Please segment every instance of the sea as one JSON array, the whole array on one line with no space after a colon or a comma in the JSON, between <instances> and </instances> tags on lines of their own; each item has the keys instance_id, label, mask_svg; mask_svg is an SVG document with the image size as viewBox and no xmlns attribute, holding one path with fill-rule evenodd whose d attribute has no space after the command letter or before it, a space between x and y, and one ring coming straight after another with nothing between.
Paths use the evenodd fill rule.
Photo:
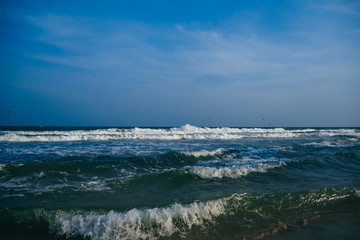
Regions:
<instances>
[{"instance_id":1,"label":"sea","mask_svg":"<svg viewBox=\"0 0 360 240\"><path fill-rule=\"evenodd\" d=\"M92 239L96 240L141 239L360 239L360 128L284 128L200 127L185 125L180 127L164 128L126 127L0 127L0 239Z\"/></svg>"}]
</instances>

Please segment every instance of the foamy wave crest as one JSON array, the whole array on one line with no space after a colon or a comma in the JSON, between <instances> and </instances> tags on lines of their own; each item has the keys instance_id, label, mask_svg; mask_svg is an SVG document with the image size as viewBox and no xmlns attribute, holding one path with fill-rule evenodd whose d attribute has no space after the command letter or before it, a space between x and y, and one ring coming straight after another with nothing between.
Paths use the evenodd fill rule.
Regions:
<instances>
[{"instance_id":1,"label":"foamy wave crest","mask_svg":"<svg viewBox=\"0 0 360 240\"><path fill-rule=\"evenodd\" d=\"M200 157L213 156L222 154L224 151L224 149L218 149L211 151L210 151L203 149L204 150L196 151L184 151L180 153L182 153L189 156Z\"/></svg>"},{"instance_id":2,"label":"foamy wave crest","mask_svg":"<svg viewBox=\"0 0 360 240\"><path fill-rule=\"evenodd\" d=\"M49 221L50 231L56 234L68 237L80 237L95 240L145 239L157 239L172 236L176 239L181 238L186 239L191 230L200 231L205 237L207 233L206 229L212 228L217 228L219 224L225 224L237 221L239 229L245 229L269 220L269 216L275 220L274 224L286 219L282 213L285 209L291 215L295 214L304 217L309 216L310 209L323 209L330 204L347 199L351 199L355 200L359 198L359 190L349 189L326 189L317 189L305 192L263 195L235 194L228 197L202 202L196 202L186 205L178 204L174 204L168 207L147 209L134 209L123 213L112 211L106 213L90 212L80 212L65 210L66 211L59 210L55 213L43 210L39 210L36 214L38 218L42 217Z\"/></svg>"},{"instance_id":3,"label":"foamy wave crest","mask_svg":"<svg viewBox=\"0 0 360 240\"><path fill-rule=\"evenodd\" d=\"M18 142L41 141L82 141L93 140L97 141L112 140L127 140L145 139L168 140L191 139L228 139L255 138L289 138L305 136L326 136L343 135L359 137L360 135L360 131L353 129L326 129L322 130L308 129L296 129L292 130L281 128L235 128L223 127L219 128L195 127L188 124L184 126L176 128L164 129L137 128L129 129L105 129L91 130L57 131L4 131L0 132L0 142Z\"/></svg>"},{"instance_id":4,"label":"foamy wave crest","mask_svg":"<svg viewBox=\"0 0 360 240\"><path fill-rule=\"evenodd\" d=\"M187 171L192 174L198 176L202 178L239 178L253 172L259 172L263 173L267 171L267 169L278 167L285 165L285 163L281 162L278 164L271 164L273 165L265 164L260 164L254 167L250 166L219 167L197 166L195 166L189 167Z\"/></svg>"},{"instance_id":5,"label":"foamy wave crest","mask_svg":"<svg viewBox=\"0 0 360 240\"><path fill-rule=\"evenodd\" d=\"M202 226L205 224L213 224L218 216L225 214L226 210L227 201L235 196L207 202L197 202L187 205L182 205L177 203L165 208L158 208L139 210L135 208L125 213L120 213L112 211L106 214L100 214L93 212L89 212L78 214L70 213L62 211L57 212L54 220L52 220L50 226L53 232L70 237L74 237L79 236L96 240L113 239L156 239L160 237L170 236L175 233L181 234L186 232L196 226Z\"/></svg>"},{"instance_id":6,"label":"foamy wave crest","mask_svg":"<svg viewBox=\"0 0 360 240\"><path fill-rule=\"evenodd\" d=\"M108 129L102 130L92 130L86 131L82 130L70 131L3 131L0 137L0 142L27 142L36 141L40 142L55 141L53 142L62 141L78 141L97 140L99 141L117 139L117 133L116 129Z\"/></svg>"}]
</instances>

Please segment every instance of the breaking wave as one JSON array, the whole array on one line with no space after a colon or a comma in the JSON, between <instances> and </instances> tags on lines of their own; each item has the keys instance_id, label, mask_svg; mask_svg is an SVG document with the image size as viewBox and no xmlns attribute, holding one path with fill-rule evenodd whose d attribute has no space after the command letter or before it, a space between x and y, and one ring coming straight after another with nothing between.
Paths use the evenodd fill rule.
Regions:
<instances>
[{"instance_id":1,"label":"breaking wave","mask_svg":"<svg viewBox=\"0 0 360 240\"><path fill-rule=\"evenodd\" d=\"M193 156L198 158L201 157L212 156L221 155L224 151L224 149L218 149L211 151L210 151L203 149L204 150L196 151L184 151L180 153L182 153L189 156Z\"/></svg>"},{"instance_id":2,"label":"breaking wave","mask_svg":"<svg viewBox=\"0 0 360 240\"><path fill-rule=\"evenodd\" d=\"M89 212L82 214L74 214L61 211L58 211L55 218L51 224L51 229L57 233L69 237L78 236L87 237L91 239L154 239L191 230L193 226L199 226L206 223L214 223L214 219L218 216L224 214L226 205L227 199L222 199L215 201L203 202L197 202L187 205L182 205L177 203L165 208L156 208L141 210L135 208L125 213L119 213L112 211L105 214L100 214L93 212Z\"/></svg>"},{"instance_id":3,"label":"breaking wave","mask_svg":"<svg viewBox=\"0 0 360 240\"><path fill-rule=\"evenodd\" d=\"M112 128L108 129L88 130L58 131L0 131L0 142L24 142L37 141L41 142L54 141L94 141L117 140L132 140L143 139L168 140L191 139L230 139L253 138L289 138L305 136L329 136L342 135L360 137L360 131L353 129L323 129L319 130L313 129L295 129L273 128L234 128L224 127L218 128L198 127L192 126L187 124L181 127L166 129L136 128L128 129L120 129Z\"/></svg>"},{"instance_id":4,"label":"breaking wave","mask_svg":"<svg viewBox=\"0 0 360 240\"><path fill-rule=\"evenodd\" d=\"M253 228L253 234L276 225L279 220L288 224L293 224L297 220L313 216L312 211L327 213L338 210L338 204L344 201L354 204L359 204L359 190L349 189L324 189L312 190L307 192L264 195L234 194L228 197L202 202L198 201L188 204L182 204L176 203L168 207L139 209L135 208L124 212L118 212L114 210L107 211L61 210L53 211L37 210L36 217L46 219L49 223L49 231L58 236L64 236L68 238L78 237L95 240L122 239L157 239L172 236L177 236L185 239L191 231L197 231L208 236L210 230L215 230L222 236L229 226L235 227L237 233L246 232L249 227ZM294 219L290 213L296 214L298 219ZM288 214L281 214L284 210ZM261 224L261 228L256 227Z\"/></svg>"},{"instance_id":5,"label":"breaking wave","mask_svg":"<svg viewBox=\"0 0 360 240\"><path fill-rule=\"evenodd\" d=\"M263 173L267 171L267 169L269 169L282 166L287 164L281 162L278 164L271 164L273 165L265 164L260 164L256 166L247 166L225 167L218 167L199 166L195 166L189 167L188 172L201 178L239 178L243 176L250 174L248 173L258 172Z\"/></svg>"}]
</instances>

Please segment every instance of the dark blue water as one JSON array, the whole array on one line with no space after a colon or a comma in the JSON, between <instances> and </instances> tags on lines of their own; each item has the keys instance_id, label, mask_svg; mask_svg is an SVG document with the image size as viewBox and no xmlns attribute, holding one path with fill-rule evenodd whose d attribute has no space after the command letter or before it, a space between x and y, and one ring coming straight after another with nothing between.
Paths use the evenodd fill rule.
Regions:
<instances>
[{"instance_id":1,"label":"dark blue water","mask_svg":"<svg viewBox=\"0 0 360 240\"><path fill-rule=\"evenodd\" d=\"M353 128L320 129L298 128L199 128L188 125L182 127L161 129L147 128L1 128L0 136L0 234L6 239L216 239L265 238L290 229L306 229L305 225L313 219L332 219L336 216L347 216L347 229L356 229L360 219L360 130ZM306 237L316 239L320 236L310 231ZM356 232L345 236L350 239L359 237Z\"/></svg>"}]
</instances>

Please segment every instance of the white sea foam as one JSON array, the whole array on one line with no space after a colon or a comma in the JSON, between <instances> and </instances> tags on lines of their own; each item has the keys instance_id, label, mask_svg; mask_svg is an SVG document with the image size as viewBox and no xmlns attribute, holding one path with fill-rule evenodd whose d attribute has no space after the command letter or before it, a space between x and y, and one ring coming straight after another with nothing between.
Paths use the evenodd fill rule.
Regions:
<instances>
[{"instance_id":1,"label":"white sea foam","mask_svg":"<svg viewBox=\"0 0 360 240\"><path fill-rule=\"evenodd\" d=\"M224 149L218 149L211 151L210 151L203 149L204 150L196 151L183 151L182 153L189 156L202 157L209 156L213 156L222 154L224 151Z\"/></svg>"},{"instance_id":2,"label":"white sea foam","mask_svg":"<svg viewBox=\"0 0 360 240\"><path fill-rule=\"evenodd\" d=\"M360 131L355 129L324 129L320 130L310 129L301 129L287 130L283 128L234 128L224 127L218 128L198 127L192 126L188 124L179 128L161 129L139 128L136 127L132 129L100 129L96 130L56 131L2 131L0 137L0 142L17 142L40 141L84 141L91 140L95 141L114 140L127 140L145 139L168 140L191 139L230 139L253 138L289 138L305 136L327 136L342 135L360 137Z\"/></svg>"},{"instance_id":3,"label":"white sea foam","mask_svg":"<svg viewBox=\"0 0 360 240\"><path fill-rule=\"evenodd\" d=\"M244 218L245 222L253 224L258 217L251 217L254 213L265 219L267 219L276 211L293 207L296 213L300 207L307 210L309 207L348 198L354 196L359 196L359 190L335 189L328 189L318 189L303 193L295 193L281 194L278 196L272 195L260 195L234 194L228 197L202 202L195 202L185 205L176 203L168 207L159 208L137 209L135 208L126 212L118 212L114 211L104 212L60 210L53 212L49 212L42 209L35 213L37 217L45 218L49 223L50 228L53 233L69 237L78 237L95 240L146 239L157 239L167 237L176 234L181 236L174 236L175 239L180 238L186 239L187 235L191 229L198 228L203 229L211 227L220 222L219 218L225 216L230 216L240 213Z\"/></svg>"},{"instance_id":4,"label":"white sea foam","mask_svg":"<svg viewBox=\"0 0 360 240\"><path fill-rule=\"evenodd\" d=\"M268 168L269 169L282 166L286 164L282 162L281 162L277 164L261 164L261 163L256 166L242 166L220 167L197 166L187 167L187 171L192 174L198 176L202 178L239 178L254 172L262 172L260 173L266 172Z\"/></svg>"},{"instance_id":5,"label":"white sea foam","mask_svg":"<svg viewBox=\"0 0 360 240\"><path fill-rule=\"evenodd\" d=\"M213 224L217 217L226 213L226 209L229 199L242 197L240 195L234 194L233 196L216 200L204 202L195 202L188 205L174 204L168 207L161 208L143 209L143 210L135 208L125 213L120 213L113 211L103 214L92 212L79 213L77 214L60 211L57 212L55 218L51 221L50 226L52 230L57 233L68 237L79 236L96 240L119 239L156 239L160 237L170 236L175 233L181 234L196 226L200 226L204 227L204 224Z\"/></svg>"},{"instance_id":6,"label":"white sea foam","mask_svg":"<svg viewBox=\"0 0 360 240\"><path fill-rule=\"evenodd\" d=\"M323 130L319 130L320 135L327 136L334 136L339 135L350 136L354 136L359 137L360 135L360 131L355 129L321 129Z\"/></svg>"}]
</instances>

